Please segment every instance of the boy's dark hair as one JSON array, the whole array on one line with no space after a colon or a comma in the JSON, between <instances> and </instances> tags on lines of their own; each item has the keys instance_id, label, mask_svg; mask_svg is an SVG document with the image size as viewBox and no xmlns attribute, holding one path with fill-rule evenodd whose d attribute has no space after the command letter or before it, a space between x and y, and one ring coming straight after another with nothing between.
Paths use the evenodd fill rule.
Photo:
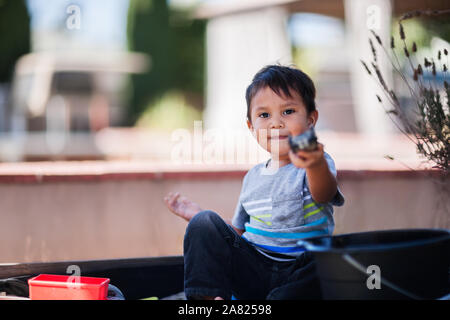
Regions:
<instances>
[{"instance_id":1,"label":"boy's dark hair","mask_svg":"<svg viewBox=\"0 0 450 320\"><path fill-rule=\"evenodd\" d=\"M308 114L315 110L316 110L315 101L316 90L313 82L308 75L298 69L290 67L278 65L268 65L260 70L254 77L251 84L248 87L246 91L247 115L248 120L251 121L250 114L250 107L251 101L258 91L263 88L269 86L276 94L280 95L280 89L285 96L292 97L289 89L293 90L299 94L305 104Z\"/></svg>"}]
</instances>

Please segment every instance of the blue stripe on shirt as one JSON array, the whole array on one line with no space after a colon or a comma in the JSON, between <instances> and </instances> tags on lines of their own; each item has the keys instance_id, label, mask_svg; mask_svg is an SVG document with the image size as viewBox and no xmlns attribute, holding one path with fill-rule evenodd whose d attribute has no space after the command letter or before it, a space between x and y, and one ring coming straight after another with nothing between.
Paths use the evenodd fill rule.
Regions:
<instances>
[{"instance_id":1,"label":"blue stripe on shirt","mask_svg":"<svg viewBox=\"0 0 450 320\"><path fill-rule=\"evenodd\" d=\"M252 244L253 244L264 249L279 253L285 253L302 252L307 250L303 247L298 246L296 247L282 247L263 245L252 242Z\"/></svg>"},{"instance_id":2,"label":"blue stripe on shirt","mask_svg":"<svg viewBox=\"0 0 450 320\"><path fill-rule=\"evenodd\" d=\"M322 235L328 234L328 230L326 229L319 230L308 232L292 233L272 232L254 228L248 225L245 226L245 231L248 232L258 235L274 238L295 239L300 239L312 237Z\"/></svg>"},{"instance_id":3,"label":"blue stripe on shirt","mask_svg":"<svg viewBox=\"0 0 450 320\"><path fill-rule=\"evenodd\" d=\"M311 226L315 226L320 225L326 222L328 218L326 217L324 217L320 219L315 221L308 224L303 225L304 227Z\"/></svg>"}]
</instances>

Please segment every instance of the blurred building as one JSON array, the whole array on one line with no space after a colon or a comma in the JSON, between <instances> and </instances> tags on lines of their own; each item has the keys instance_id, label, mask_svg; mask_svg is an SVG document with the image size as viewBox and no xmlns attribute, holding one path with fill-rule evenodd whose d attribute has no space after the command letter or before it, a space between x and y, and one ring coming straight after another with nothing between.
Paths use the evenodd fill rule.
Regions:
<instances>
[{"instance_id":1,"label":"blurred building","mask_svg":"<svg viewBox=\"0 0 450 320\"><path fill-rule=\"evenodd\" d=\"M92 133L107 127L122 124L126 113L124 99L128 74L146 72L150 67L150 57L145 54L127 51L125 34L128 0L112 2L78 0L76 4L63 0L54 3L54 7L49 8L44 0L27 1L31 17L31 52L19 58L15 66L13 79L10 85L7 106L2 112L2 126L7 131L0 140L2 152L0 158L8 160L45 159L60 155L64 158L102 158L101 153L96 146Z\"/></svg>"},{"instance_id":2,"label":"blurred building","mask_svg":"<svg viewBox=\"0 0 450 320\"><path fill-rule=\"evenodd\" d=\"M248 133L245 122L246 113L245 90L254 74L266 64L288 64L296 62L299 67L313 66L311 73L317 87L317 103L320 114L317 130L378 136L395 132L394 126L374 96L379 90L374 80L365 73L359 60L371 61L372 55L367 41L373 28L387 44L392 17L412 10L424 8L424 2L417 0L261 0L231 1L171 0L172 5L198 5L193 18L207 20L206 42L205 107L203 115L205 129L214 128ZM0 110L0 115L7 119L0 124L12 129L12 134L0 136L0 161L4 159L20 160L21 154L29 154L25 159L62 155L72 158L99 157L104 152L97 149L100 140L103 148L118 157L128 158L128 154L146 154L152 157L158 152L158 159L170 156L170 138L167 134L165 139L136 139L136 130L101 130L120 125L125 106L122 101L127 74L143 72L150 64L150 57L137 53L126 52L125 37L127 0L110 1L104 0L78 0L82 16L80 29L68 29L65 23L70 0L55 1L55 8L45 7L45 0L28 0L33 19L32 38L32 53L24 56L17 63L8 110ZM306 55L298 56L293 48L298 40L306 40L321 44ZM309 13L332 21L327 30L323 30L307 18ZM428 9L449 8L445 0L430 0L425 2ZM390 74L389 63L380 61L385 74ZM296 29L292 25L295 20L309 27ZM0 104L5 98L0 87ZM160 141L166 148L153 147ZM171 59L162 55L169 64ZM119 134L127 139L117 139ZM36 25L39 20L45 21L40 25ZM96 138L91 132L99 132Z\"/></svg>"},{"instance_id":3,"label":"blurred building","mask_svg":"<svg viewBox=\"0 0 450 320\"><path fill-rule=\"evenodd\" d=\"M65 118L63 126L70 131L97 131L121 121L120 94L124 84L124 74L142 72L148 68L148 58L144 55L136 53L129 53L124 51L108 52L78 51L49 51L35 52L21 57L17 63L13 85L13 100L14 109L12 114L15 119L13 130L25 129L29 131L40 131L50 129L53 117L63 113Z\"/></svg>"},{"instance_id":4,"label":"blurred building","mask_svg":"<svg viewBox=\"0 0 450 320\"><path fill-rule=\"evenodd\" d=\"M123 122L125 115L123 96L128 74L142 72L148 68L149 60L146 55L122 51L112 52L75 51L63 52L42 51L24 55L17 62L11 89L9 117L10 134L14 137L21 133L27 132L22 143L18 139L16 145L19 149L17 157L27 160L47 159L59 154L64 158L103 158L95 144L94 137L91 133Z\"/></svg>"},{"instance_id":5,"label":"blurred building","mask_svg":"<svg viewBox=\"0 0 450 320\"><path fill-rule=\"evenodd\" d=\"M363 69L360 60L371 61L372 55L368 41L371 29L377 33L385 44L389 43L391 22L392 17L414 10L423 9L448 9L448 2L440 0L421 1L395 0L263 0L247 1L207 1L197 8L196 17L208 19L207 34L207 91L205 117L205 126L213 128L245 128L246 107L244 96L246 87L251 81L252 76L266 64L289 64L294 62L291 52L292 43L288 28L288 22L291 17L299 13L312 13L335 18L342 21L345 36L341 41L316 52L313 58L315 63L319 61L317 73L314 78L318 91L317 103L320 111L318 129L342 132L353 132L365 135L384 135L397 132L392 122L374 96L381 92L376 83ZM382 73L387 75L387 82L392 83L391 68L387 59L381 57L379 63ZM297 37L317 38L323 36L318 30L309 30L312 34L296 34Z\"/></svg>"}]
</instances>

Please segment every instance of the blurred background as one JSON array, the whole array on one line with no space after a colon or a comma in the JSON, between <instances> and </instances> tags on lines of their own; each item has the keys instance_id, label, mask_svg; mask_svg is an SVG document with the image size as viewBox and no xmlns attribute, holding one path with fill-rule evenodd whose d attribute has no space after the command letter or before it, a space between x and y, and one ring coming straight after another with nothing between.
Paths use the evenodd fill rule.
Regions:
<instances>
[{"instance_id":1,"label":"blurred background","mask_svg":"<svg viewBox=\"0 0 450 320\"><path fill-rule=\"evenodd\" d=\"M242 177L251 166L268 158L267 154L256 145L246 126L245 90L255 73L267 64L293 64L308 73L316 84L319 115L317 134L335 160L341 188L348 201L344 207L336 209L336 233L392 228L432 227L450 228L448 194L442 192L442 184L423 170L429 166L417 155L414 144L398 131L375 97L380 90L361 65L361 60L371 61L372 55L368 40L372 28L388 48L391 34L398 38L398 18L408 11L450 9L447 1L441 0L152 0L53 0L0 0L0 215L0 235L1 262L46 261L181 254L185 222L169 214L161 199L168 191L180 191L207 208L231 218L239 195ZM436 56L437 51L450 47L450 15L413 18L404 22L409 41L418 43L417 57ZM380 64L388 82L396 89L406 109L413 102L400 77L380 50ZM399 68L408 74L407 61L399 54ZM440 73L432 81L441 82L448 74Z\"/></svg>"}]
</instances>

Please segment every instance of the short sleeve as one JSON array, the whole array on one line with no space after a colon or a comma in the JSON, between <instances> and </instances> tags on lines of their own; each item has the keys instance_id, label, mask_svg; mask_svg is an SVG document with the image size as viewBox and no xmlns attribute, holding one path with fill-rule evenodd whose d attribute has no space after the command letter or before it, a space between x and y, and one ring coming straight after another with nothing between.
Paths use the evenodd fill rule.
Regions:
<instances>
[{"instance_id":1,"label":"short sleeve","mask_svg":"<svg viewBox=\"0 0 450 320\"><path fill-rule=\"evenodd\" d=\"M241 198L244 191L249 174L249 171L244 177L238 202L231 222L233 226L239 229L244 230L245 230L245 223L249 221L249 216L242 205Z\"/></svg>"},{"instance_id":2,"label":"short sleeve","mask_svg":"<svg viewBox=\"0 0 450 320\"><path fill-rule=\"evenodd\" d=\"M237 228L243 230L245 229L245 223L249 221L249 217L242 205L240 201L239 201L236 207L234 215L231 222L232 222L232 225Z\"/></svg>"},{"instance_id":3,"label":"short sleeve","mask_svg":"<svg viewBox=\"0 0 450 320\"><path fill-rule=\"evenodd\" d=\"M337 175L337 169L336 171L334 160L326 153L324 153L324 156L326 160L330 171L333 175L335 178Z\"/></svg>"},{"instance_id":4,"label":"short sleeve","mask_svg":"<svg viewBox=\"0 0 450 320\"><path fill-rule=\"evenodd\" d=\"M333 199L331 200L330 204L334 206L341 206L345 203L345 199L338 186L337 191L337 192ZM325 158L327 162L330 172L332 173L334 177L337 177L337 171L335 167L335 164L332 158L326 153L324 153Z\"/></svg>"}]
</instances>

